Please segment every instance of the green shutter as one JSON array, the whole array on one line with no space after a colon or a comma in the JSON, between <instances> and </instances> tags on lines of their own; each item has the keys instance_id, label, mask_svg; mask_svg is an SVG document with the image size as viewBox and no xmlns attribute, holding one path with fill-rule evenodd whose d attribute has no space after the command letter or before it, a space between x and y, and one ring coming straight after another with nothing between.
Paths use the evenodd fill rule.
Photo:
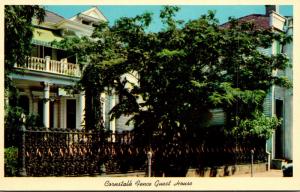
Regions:
<instances>
[{"instance_id":1,"label":"green shutter","mask_svg":"<svg viewBox=\"0 0 300 192\"><path fill-rule=\"evenodd\" d=\"M276 41L276 54L282 53L281 52L281 46L279 42L280 41Z\"/></svg>"}]
</instances>

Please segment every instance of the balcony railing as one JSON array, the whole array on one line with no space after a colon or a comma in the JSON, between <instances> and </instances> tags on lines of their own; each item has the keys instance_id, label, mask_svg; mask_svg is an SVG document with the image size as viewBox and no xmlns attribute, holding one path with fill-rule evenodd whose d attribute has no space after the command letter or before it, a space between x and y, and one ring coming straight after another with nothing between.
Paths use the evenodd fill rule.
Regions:
<instances>
[{"instance_id":1,"label":"balcony railing","mask_svg":"<svg viewBox=\"0 0 300 192\"><path fill-rule=\"evenodd\" d=\"M68 76L80 77L81 75L80 69L78 64L69 63L65 61L63 61L51 60L50 57L41 58L35 57L29 57L26 64L22 66L18 65L16 65L17 68L30 69L28 70L38 71L42 71L56 74L60 74Z\"/></svg>"}]
</instances>

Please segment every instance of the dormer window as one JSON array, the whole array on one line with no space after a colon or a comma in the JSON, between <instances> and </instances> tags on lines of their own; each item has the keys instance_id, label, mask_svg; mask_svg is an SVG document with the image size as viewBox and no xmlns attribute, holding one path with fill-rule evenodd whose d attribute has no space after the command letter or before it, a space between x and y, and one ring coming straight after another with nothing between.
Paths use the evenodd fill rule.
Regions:
<instances>
[{"instance_id":1,"label":"dormer window","mask_svg":"<svg viewBox=\"0 0 300 192\"><path fill-rule=\"evenodd\" d=\"M82 24L89 25L90 25L90 22L85 20L82 20Z\"/></svg>"}]
</instances>

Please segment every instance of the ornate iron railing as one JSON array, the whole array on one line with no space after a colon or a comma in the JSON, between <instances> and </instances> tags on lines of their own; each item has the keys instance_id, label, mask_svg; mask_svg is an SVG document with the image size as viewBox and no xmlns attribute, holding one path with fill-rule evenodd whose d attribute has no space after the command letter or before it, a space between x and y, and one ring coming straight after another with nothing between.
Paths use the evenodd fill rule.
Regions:
<instances>
[{"instance_id":1,"label":"ornate iron railing","mask_svg":"<svg viewBox=\"0 0 300 192\"><path fill-rule=\"evenodd\" d=\"M136 135L132 132L128 132L116 134L109 134L105 135L97 131L93 131L58 129L23 129L17 140L22 144L19 149L21 169L21 175L28 176L72 176L99 175L103 173L107 175L115 173L127 173L133 171L147 171L147 153L150 149L149 146L142 146L136 143ZM267 155L263 145L257 144L250 145L242 144L231 145L227 144L219 145L221 144L211 145L197 144L193 145L189 144L175 144L163 145L158 141L151 143L152 159L152 167L153 173L157 176L161 176L164 171L173 166L190 168L188 167L198 168L227 165L243 164L251 162L251 150L254 150L254 162L266 162ZM180 161L180 166L177 165Z\"/></svg>"},{"instance_id":2,"label":"ornate iron railing","mask_svg":"<svg viewBox=\"0 0 300 192\"><path fill-rule=\"evenodd\" d=\"M248 145L236 144L238 145L220 144L212 145L212 146L201 144L192 146L187 144L185 145L179 145L173 144L165 147L157 146L154 144L152 145L153 159L153 164L152 168L156 176L162 176L162 172L169 171L168 169L173 166L172 170L174 167L179 173L181 168L183 172L184 169L193 168L200 169L210 167L226 166L231 165L251 164L251 150L255 151L254 152L254 163L260 163L267 162L267 154L263 145Z\"/></svg>"},{"instance_id":3,"label":"ornate iron railing","mask_svg":"<svg viewBox=\"0 0 300 192\"><path fill-rule=\"evenodd\" d=\"M103 137L100 132L94 131L86 132L83 130L71 130L53 129L49 130L37 129L23 131L25 143L22 148L25 148L23 156L25 156L24 165L26 172L26 176L71 176L94 175L125 172L133 170L144 170L146 157L146 150L138 147L133 147L130 133L116 134L111 134L107 137Z\"/></svg>"}]
</instances>

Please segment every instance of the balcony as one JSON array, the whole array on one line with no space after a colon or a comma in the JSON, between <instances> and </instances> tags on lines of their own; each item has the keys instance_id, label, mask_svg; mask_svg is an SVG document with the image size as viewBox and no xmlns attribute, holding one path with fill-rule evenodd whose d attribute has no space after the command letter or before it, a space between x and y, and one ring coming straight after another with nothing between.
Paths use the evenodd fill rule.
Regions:
<instances>
[{"instance_id":1,"label":"balcony","mask_svg":"<svg viewBox=\"0 0 300 192\"><path fill-rule=\"evenodd\" d=\"M63 61L51 60L50 57L46 56L45 58L31 57L28 58L27 63L23 66L16 65L15 67L17 68L30 70L35 71L40 71L49 73L53 74L57 74L74 77L81 77L81 72L78 64L68 63L67 61L61 60Z\"/></svg>"}]
</instances>

